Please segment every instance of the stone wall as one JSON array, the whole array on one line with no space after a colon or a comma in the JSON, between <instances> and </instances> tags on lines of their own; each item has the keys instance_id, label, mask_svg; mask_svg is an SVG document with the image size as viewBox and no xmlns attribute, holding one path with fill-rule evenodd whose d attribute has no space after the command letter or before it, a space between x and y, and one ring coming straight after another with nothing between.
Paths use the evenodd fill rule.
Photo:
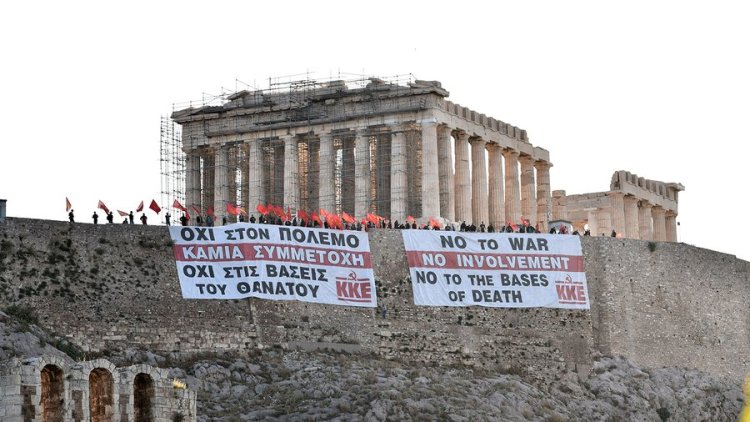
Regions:
<instances>
[{"instance_id":1,"label":"stone wall","mask_svg":"<svg viewBox=\"0 0 750 422\"><path fill-rule=\"evenodd\" d=\"M120 368L105 359L98 359L69 365L60 358L50 356L22 359L13 358L0 364L0 420L7 422L21 422L50 420L71 422L92 421L111 421L126 422L136 420L150 420L156 422L170 422L178 419L187 422L193 422L197 419L195 392L182 388L175 388L166 371L146 365L136 365Z\"/></svg>"},{"instance_id":2,"label":"stone wall","mask_svg":"<svg viewBox=\"0 0 750 422\"><path fill-rule=\"evenodd\" d=\"M535 373L542 369L576 368L585 371L596 354L624 355L646 366L687 366L740 379L750 368L746 350L750 349L750 320L745 309L750 298L748 263L731 256L685 245L612 238L582 238L592 307L590 311L541 309L434 308L414 306L402 239L399 231L374 231L370 238L380 306L377 310L302 303L257 300L203 301L181 299L168 233L164 227L74 224L26 219L9 219L0 225L0 306L18 303L35 307L43 325L68 336L91 352L130 347L143 348L161 352L189 353L222 350L245 351L256 347L331 348L441 365L464 364Z\"/></svg>"}]
</instances>

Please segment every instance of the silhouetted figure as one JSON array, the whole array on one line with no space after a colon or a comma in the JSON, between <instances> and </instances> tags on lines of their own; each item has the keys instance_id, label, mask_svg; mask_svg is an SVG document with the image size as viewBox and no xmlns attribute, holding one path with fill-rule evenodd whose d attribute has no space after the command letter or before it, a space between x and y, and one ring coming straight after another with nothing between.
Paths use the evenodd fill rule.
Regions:
<instances>
[{"instance_id":1,"label":"silhouetted figure","mask_svg":"<svg viewBox=\"0 0 750 422\"><path fill-rule=\"evenodd\" d=\"M182 226L187 226L188 218L185 216L184 212L180 218L180 222Z\"/></svg>"},{"instance_id":2,"label":"silhouetted figure","mask_svg":"<svg viewBox=\"0 0 750 422\"><path fill-rule=\"evenodd\" d=\"M147 215L146 217L144 212L140 218L140 222L141 220L142 225L147 225ZM132 212L131 211L131 216L132 216ZM131 218L132 221L132 217Z\"/></svg>"},{"instance_id":3,"label":"silhouetted figure","mask_svg":"<svg viewBox=\"0 0 750 422\"><path fill-rule=\"evenodd\" d=\"M113 224L114 219L113 212L110 211L107 215L107 220L109 224Z\"/></svg>"},{"instance_id":4,"label":"silhouetted figure","mask_svg":"<svg viewBox=\"0 0 750 422\"><path fill-rule=\"evenodd\" d=\"M98 215L95 210L92 216L93 222L94 225L98 224Z\"/></svg>"},{"instance_id":5,"label":"silhouetted figure","mask_svg":"<svg viewBox=\"0 0 750 422\"><path fill-rule=\"evenodd\" d=\"M134 215L132 211L131 210L128 217L129 221L129 224L134 224Z\"/></svg>"},{"instance_id":6,"label":"silhouetted figure","mask_svg":"<svg viewBox=\"0 0 750 422\"><path fill-rule=\"evenodd\" d=\"M171 216L169 212L167 211L165 215L165 222L167 226L170 226L170 222Z\"/></svg>"},{"instance_id":7,"label":"silhouetted figure","mask_svg":"<svg viewBox=\"0 0 750 422\"><path fill-rule=\"evenodd\" d=\"M74 223L74 210L71 209L69 213L68 212L69 222Z\"/></svg>"}]
</instances>

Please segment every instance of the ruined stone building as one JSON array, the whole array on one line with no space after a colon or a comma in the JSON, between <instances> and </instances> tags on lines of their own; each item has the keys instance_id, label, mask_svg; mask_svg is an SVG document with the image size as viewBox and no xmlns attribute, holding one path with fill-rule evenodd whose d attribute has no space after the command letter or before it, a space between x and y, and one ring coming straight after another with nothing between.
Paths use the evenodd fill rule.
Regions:
<instances>
[{"instance_id":1,"label":"ruined stone building","mask_svg":"<svg viewBox=\"0 0 750 422\"><path fill-rule=\"evenodd\" d=\"M369 212L402 222L409 215L419 218L440 217L450 221L485 222L499 226L508 221L519 222L522 217L545 225L550 204L549 152L530 143L526 131L448 101L448 93L439 82L429 81L368 78L354 81L336 80L324 82L308 80L272 86L267 90L242 90L224 98L219 104L179 109L172 114L172 119L181 126L179 169L184 175L185 207L206 212L211 206L219 219L226 214L226 203L238 204L252 212L258 203L269 203L293 210L346 212L360 218Z\"/></svg>"},{"instance_id":2,"label":"ruined stone building","mask_svg":"<svg viewBox=\"0 0 750 422\"><path fill-rule=\"evenodd\" d=\"M4 422L82 422L171 422L176 420L191 422L196 420L196 393L183 388L176 388L164 370L146 365L137 365L121 368L104 359L81 362L70 365L53 355L21 360L14 358L4 362L0 369L0 419Z\"/></svg>"},{"instance_id":3,"label":"ruined stone building","mask_svg":"<svg viewBox=\"0 0 750 422\"><path fill-rule=\"evenodd\" d=\"M681 184L661 182L647 179L626 171L616 171L612 177L609 191L565 196L563 191L555 191L553 203L561 205L560 218L570 220L580 232L587 223L592 235L609 234L613 230L627 238L649 240L677 242L678 194L686 188Z\"/></svg>"}]
</instances>

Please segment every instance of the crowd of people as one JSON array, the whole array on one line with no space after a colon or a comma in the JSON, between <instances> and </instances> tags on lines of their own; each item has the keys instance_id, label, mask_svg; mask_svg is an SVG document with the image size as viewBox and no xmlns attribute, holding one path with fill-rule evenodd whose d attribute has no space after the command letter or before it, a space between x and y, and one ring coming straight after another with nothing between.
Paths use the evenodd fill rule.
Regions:
<instances>
[{"instance_id":1,"label":"crowd of people","mask_svg":"<svg viewBox=\"0 0 750 422\"><path fill-rule=\"evenodd\" d=\"M376 219L377 223L366 219L356 222L342 222L342 227L336 227L344 230L367 231L374 229L412 229L491 233L497 232L514 233L542 233L538 225L534 226L524 219L519 225L508 222L497 229L492 223L487 224L480 222L479 226L464 221L459 224L450 223L443 225L432 219L430 223L418 224L411 216L407 221L401 222L382 218ZM326 220L309 218L305 219L294 216L290 219L280 217L276 215L251 215L247 219L241 214L237 217L240 222L305 227L316 228L332 228ZM198 214L193 225L211 227L215 225L214 216L209 215L204 218ZM549 230L549 234L563 234L582 235L579 231L569 231L567 225L560 225L559 230L553 227ZM185 226L191 225L191 217L184 212L179 219L180 225ZM132 211L124 218L122 224L134 224L134 215ZM106 219L109 224L114 224L114 215L111 211L106 213ZM167 211L164 217L167 226L171 225L171 214ZM99 216L95 210L92 216L93 224L98 224ZM147 225L148 218L143 212L140 219L142 225ZM74 209L67 214L71 223L75 222ZM588 236L592 235L586 223L582 236ZM222 225L228 224L227 217L223 216L221 221ZM619 237L616 231L612 230L611 237Z\"/></svg>"},{"instance_id":2,"label":"crowd of people","mask_svg":"<svg viewBox=\"0 0 750 422\"><path fill-rule=\"evenodd\" d=\"M130 213L124 216L124 221L123 219L122 224L134 224L135 215L131 210ZM108 224L114 224L114 215L112 211L104 213ZM99 221L99 214L94 210L92 217L93 224L97 225ZM71 209L68 213L69 222L74 223L75 221L75 217L74 210ZM143 212L139 219L142 225L147 225L148 218ZM167 225L171 224L170 223L170 214L167 212L165 217Z\"/></svg>"}]
</instances>

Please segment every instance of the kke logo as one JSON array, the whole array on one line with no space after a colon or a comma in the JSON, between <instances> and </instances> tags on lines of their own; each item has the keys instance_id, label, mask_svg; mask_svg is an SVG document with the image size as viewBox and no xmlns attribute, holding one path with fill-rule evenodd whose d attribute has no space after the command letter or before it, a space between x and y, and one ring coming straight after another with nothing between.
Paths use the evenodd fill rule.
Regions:
<instances>
[{"instance_id":1,"label":"kke logo","mask_svg":"<svg viewBox=\"0 0 750 422\"><path fill-rule=\"evenodd\" d=\"M563 280L556 280L555 283L558 299L558 303L563 304L587 304L586 291L585 293L583 282L577 281L573 281L571 275L567 274Z\"/></svg>"},{"instance_id":2,"label":"kke logo","mask_svg":"<svg viewBox=\"0 0 750 422\"><path fill-rule=\"evenodd\" d=\"M371 302L372 298L372 292L370 283L368 278L358 278L355 272L351 271L348 276L342 277L336 277L336 289L338 299L342 301L355 302Z\"/></svg>"}]
</instances>

